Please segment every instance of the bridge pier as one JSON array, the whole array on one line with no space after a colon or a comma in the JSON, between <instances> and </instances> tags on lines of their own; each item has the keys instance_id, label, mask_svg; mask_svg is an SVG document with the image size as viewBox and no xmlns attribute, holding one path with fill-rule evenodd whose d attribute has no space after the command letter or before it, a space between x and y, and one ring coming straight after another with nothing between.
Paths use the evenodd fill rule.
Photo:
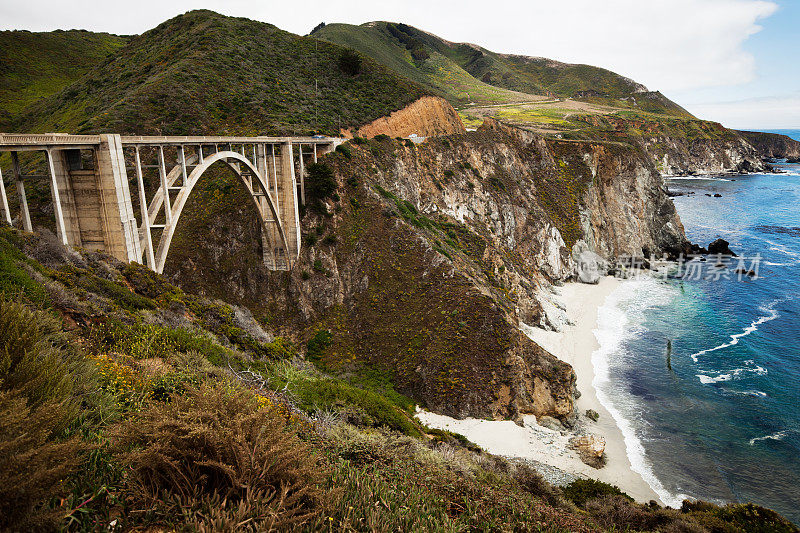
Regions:
<instances>
[{"instance_id":1,"label":"bridge pier","mask_svg":"<svg viewBox=\"0 0 800 533\"><path fill-rule=\"evenodd\" d=\"M51 193L56 219L56 227L60 239L65 245L83 248L92 251L102 251L122 261L137 261L142 257L136 221L134 216L120 139L120 135L101 135L99 144L92 151L92 168L84 168L80 149L66 149L48 148L46 152L51 183Z\"/></svg>"}]
</instances>

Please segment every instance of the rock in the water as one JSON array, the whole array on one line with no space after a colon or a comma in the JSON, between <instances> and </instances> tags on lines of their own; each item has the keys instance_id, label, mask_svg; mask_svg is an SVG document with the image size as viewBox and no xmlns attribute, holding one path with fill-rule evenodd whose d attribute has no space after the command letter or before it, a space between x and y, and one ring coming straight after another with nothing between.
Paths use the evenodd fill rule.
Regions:
<instances>
[{"instance_id":1,"label":"rock in the water","mask_svg":"<svg viewBox=\"0 0 800 533\"><path fill-rule=\"evenodd\" d=\"M585 413L585 416L591 420L595 422L599 419L599 413L596 411L592 409L587 409Z\"/></svg>"},{"instance_id":2,"label":"rock in the water","mask_svg":"<svg viewBox=\"0 0 800 533\"><path fill-rule=\"evenodd\" d=\"M729 246L729 242L721 238L720 238L709 244L708 249L708 253L712 255L716 255L718 254L736 257L738 256L730 250Z\"/></svg>"},{"instance_id":3,"label":"rock in the water","mask_svg":"<svg viewBox=\"0 0 800 533\"><path fill-rule=\"evenodd\" d=\"M740 275L746 275L752 278L756 277L758 275L757 274L754 270L750 269L740 268L738 268L733 272Z\"/></svg>"},{"instance_id":4,"label":"rock in the water","mask_svg":"<svg viewBox=\"0 0 800 533\"><path fill-rule=\"evenodd\" d=\"M604 454L606 442L604 438L594 435L588 435L586 436L580 436L571 438L569 442L570 447L577 451L582 461L586 464L595 468L600 468L605 465Z\"/></svg>"},{"instance_id":5,"label":"rock in the water","mask_svg":"<svg viewBox=\"0 0 800 533\"><path fill-rule=\"evenodd\" d=\"M564 431L565 429L562 423L558 419L548 416L542 416L538 417L537 421L540 426L556 431Z\"/></svg>"}]
</instances>

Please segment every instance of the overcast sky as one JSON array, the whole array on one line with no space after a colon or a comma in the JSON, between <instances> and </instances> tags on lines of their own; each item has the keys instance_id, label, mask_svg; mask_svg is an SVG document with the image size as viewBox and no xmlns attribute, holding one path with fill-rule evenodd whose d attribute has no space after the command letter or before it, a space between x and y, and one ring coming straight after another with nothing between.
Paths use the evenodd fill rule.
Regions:
<instances>
[{"instance_id":1,"label":"overcast sky","mask_svg":"<svg viewBox=\"0 0 800 533\"><path fill-rule=\"evenodd\" d=\"M334 1L297 0L277 2L253 0L209 1L163 0L107 1L85 0L0 0L0 29L25 29L36 31L79 28L123 34L138 34L177 14L200 7L272 23L285 30L306 35L318 22L345 22L358 24L374 20L402 21L454 41L474 42L494 51L539 56L606 67L647 85L652 90L659 90L700 117L719 121L734 128L800 128L800 69L797 56L800 45L800 0L505 0L417 1L350 0Z\"/></svg>"}]
</instances>

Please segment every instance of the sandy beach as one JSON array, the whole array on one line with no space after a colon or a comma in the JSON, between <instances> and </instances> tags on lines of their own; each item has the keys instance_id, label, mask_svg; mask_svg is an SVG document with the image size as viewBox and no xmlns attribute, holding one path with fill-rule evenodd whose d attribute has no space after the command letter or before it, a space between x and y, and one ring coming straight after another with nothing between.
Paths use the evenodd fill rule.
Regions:
<instances>
[{"instance_id":1,"label":"sandy beach","mask_svg":"<svg viewBox=\"0 0 800 533\"><path fill-rule=\"evenodd\" d=\"M578 476L593 478L616 485L638 501L645 502L652 500L660 501L657 495L640 475L633 471L627 454L624 437L611 415L600 402L593 386L594 372L591 355L599 348L594 332L597 327L598 310L613 291L623 282L612 277L605 277L596 285L571 283L556 289L572 325L568 325L558 332L524 326L523 330L532 339L556 356L573 366L577 377L577 387L581 394L575 405L582 416L588 408L597 411L600 416L596 423L581 416L587 432L604 437L606 444L607 465L600 469L595 469L583 463L574 451L566 448L570 436L537 425L533 416L525 417L524 426L519 426L511 421L492 421L473 419L459 420L421 410L417 415L419 419L430 426L445 429L462 434L492 454L534 460Z\"/></svg>"}]
</instances>

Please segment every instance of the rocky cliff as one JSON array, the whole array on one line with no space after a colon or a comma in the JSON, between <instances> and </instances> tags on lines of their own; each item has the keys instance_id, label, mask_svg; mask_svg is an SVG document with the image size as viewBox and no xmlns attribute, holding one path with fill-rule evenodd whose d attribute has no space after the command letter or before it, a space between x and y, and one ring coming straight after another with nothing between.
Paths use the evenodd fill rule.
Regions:
<instances>
[{"instance_id":1,"label":"rocky cliff","mask_svg":"<svg viewBox=\"0 0 800 533\"><path fill-rule=\"evenodd\" d=\"M642 139L644 150L651 156L661 176L675 176L701 174L743 173L764 171L768 169L757 150L743 138L732 133L724 134L716 138L705 138L693 139L689 137L660 136Z\"/></svg>"},{"instance_id":2,"label":"rocky cliff","mask_svg":"<svg viewBox=\"0 0 800 533\"><path fill-rule=\"evenodd\" d=\"M258 230L242 192L235 188L221 195L219 183L206 188L194 216L185 215L167 265L167 274L193 290L239 300L263 312L280 332L301 342L314 338L312 356L322 366L337 373L379 375L432 410L456 416L515 417L527 413L556 416L568 422L572 414L573 370L520 333L520 322L552 328L564 322L563 312L551 301L551 286L575 276L574 248L589 246L608 259L621 254L672 252L684 244L683 228L653 166L644 153L621 145L553 140L491 122L476 132L433 139L419 145L386 139L354 142L323 159L334 172L339 190L307 211L302 221L304 240L301 258L291 273L267 273L259 263ZM194 226L208 236L199 242L191 237ZM208 216L214 210L225 212L223 217Z\"/></svg>"},{"instance_id":3,"label":"rocky cliff","mask_svg":"<svg viewBox=\"0 0 800 533\"><path fill-rule=\"evenodd\" d=\"M758 150L736 131L727 129L719 123L692 119L661 117L625 117L613 115L609 116L590 116L579 119L589 125L588 135L601 139L636 145L647 154L661 176L732 173L762 171L767 169Z\"/></svg>"},{"instance_id":4,"label":"rocky cliff","mask_svg":"<svg viewBox=\"0 0 800 533\"><path fill-rule=\"evenodd\" d=\"M379 118L361 127L355 132L355 136L371 138L383 134L393 137L406 137L415 134L421 137L464 133L466 130L458 114L446 100L440 97L426 96L413 102L407 106L384 117Z\"/></svg>"},{"instance_id":5,"label":"rocky cliff","mask_svg":"<svg viewBox=\"0 0 800 533\"><path fill-rule=\"evenodd\" d=\"M762 157L773 158L784 158L795 159L800 158L800 142L793 139L785 135L770 133L743 131L737 132L748 141L758 152Z\"/></svg>"}]
</instances>

